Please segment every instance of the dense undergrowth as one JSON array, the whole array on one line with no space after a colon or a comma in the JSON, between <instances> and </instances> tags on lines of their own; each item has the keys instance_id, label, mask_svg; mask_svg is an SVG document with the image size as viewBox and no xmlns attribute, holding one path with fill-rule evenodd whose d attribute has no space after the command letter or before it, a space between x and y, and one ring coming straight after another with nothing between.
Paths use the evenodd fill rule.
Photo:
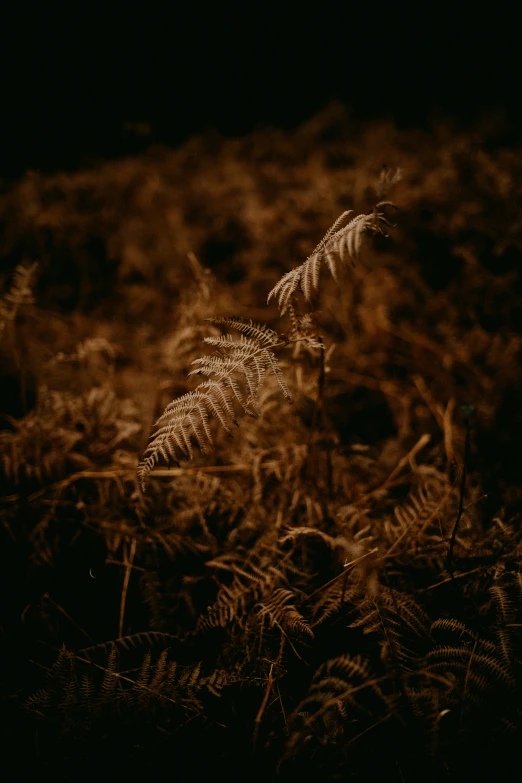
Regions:
<instances>
[{"instance_id":1,"label":"dense undergrowth","mask_svg":"<svg viewBox=\"0 0 522 783\"><path fill-rule=\"evenodd\" d=\"M463 133L441 123L431 132L400 131L385 123L359 128L334 106L292 134L262 130L243 140L195 139L178 151L163 150L73 174L28 175L0 197L3 296L0 301L1 407L2 708L6 745L19 764L59 779L147 774L169 766L177 779L360 780L381 774L391 781L468 779L476 772L493 774L500 763L515 778L521 719L522 617L520 442L522 227L519 211L522 151L501 146L493 126ZM254 320L283 338L277 364L293 404L286 402L271 371L249 399L231 438L215 416L207 422L213 446L172 468L173 451L154 455L143 488L136 473L153 425L168 403L194 390L192 361L205 355L204 337L219 347L223 316ZM400 208L385 236L369 231L363 252L333 279L323 271L309 306L301 296L299 313L266 298L282 277L309 256L326 229L345 209L369 215L399 166L403 175L387 194Z\"/></svg>"}]
</instances>

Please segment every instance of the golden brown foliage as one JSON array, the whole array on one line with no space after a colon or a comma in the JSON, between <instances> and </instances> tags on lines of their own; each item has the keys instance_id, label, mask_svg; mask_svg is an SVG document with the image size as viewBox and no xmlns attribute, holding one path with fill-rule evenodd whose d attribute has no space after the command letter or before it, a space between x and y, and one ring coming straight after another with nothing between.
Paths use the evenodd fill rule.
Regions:
<instances>
[{"instance_id":1,"label":"golden brown foliage","mask_svg":"<svg viewBox=\"0 0 522 783\"><path fill-rule=\"evenodd\" d=\"M255 770L261 780L396 778L409 780L491 774L519 747L522 620L520 449L521 313L520 150L494 147L487 130L459 133L441 125L430 134L377 125L359 130L335 107L291 135L268 130L242 140L196 139L184 147L73 174L29 175L1 197L2 254L14 274L4 275L1 314L21 359L11 370L20 388L29 345L40 355L30 366L38 394L29 409L7 417L0 437L2 561L7 684L2 703L7 722L32 750L37 720L40 754L55 776L74 774L74 758L81 758L92 777L111 753L125 771L160 769L167 758L194 779ZM400 209L386 238L380 232L392 213L380 203L390 186ZM161 417L141 468L145 494L136 471L150 427ZM196 388L186 376L191 370L204 376ZM202 338L212 353L199 360ZM341 214L315 250L317 238ZM28 274L38 258L39 277Z\"/></svg>"}]
</instances>

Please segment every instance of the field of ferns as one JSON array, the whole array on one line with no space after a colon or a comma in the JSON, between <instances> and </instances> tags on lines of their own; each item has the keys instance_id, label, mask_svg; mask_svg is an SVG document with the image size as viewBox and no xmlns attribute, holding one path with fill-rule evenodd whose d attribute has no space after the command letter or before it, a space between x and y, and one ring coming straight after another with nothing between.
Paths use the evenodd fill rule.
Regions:
<instances>
[{"instance_id":1,"label":"field of ferns","mask_svg":"<svg viewBox=\"0 0 522 783\"><path fill-rule=\"evenodd\" d=\"M2 664L0 699L5 764L55 780L135 778L169 769L177 780L360 781L384 776L388 783L467 780L478 774L516 780L522 736L522 215L522 155L498 120L463 130L439 119L429 130L398 129L389 121L359 124L335 103L295 131L261 129L239 140L208 133L175 150L162 147L69 173L29 173L0 191L0 632Z\"/></svg>"}]
</instances>

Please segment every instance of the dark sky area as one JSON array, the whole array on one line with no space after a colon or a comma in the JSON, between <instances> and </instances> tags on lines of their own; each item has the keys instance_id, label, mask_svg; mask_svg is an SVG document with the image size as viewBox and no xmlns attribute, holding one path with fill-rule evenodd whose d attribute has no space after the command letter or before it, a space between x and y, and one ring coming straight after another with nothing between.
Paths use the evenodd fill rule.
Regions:
<instances>
[{"instance_id":1,"label":"dark sky area","mask_svg":"<svg viewBox=\"0 0 522 783\"><path fill-rule=\"evenodd\" d=\"M521 111L519 23L503 4L488 4L483 12L468 4L413 3L347 2L304 4L289 2L272 3L200 2L176 2L106 5L103 11L93 3L71 2L66 10L54 3L11 3L3 12L0 53L2 79L0 177L15 177L28 168L47 170L74 166L93 158L121 155L144 143L132 129L123 130L126 122L146 121L152 130L148 140L176 145L195 133L214 128L227 135L241 135L259 125L296 126L334 99L344 101L359 119L392 115L398 122L411 125L427 123L434 110L465 120L494 108L504 110L515 124Z\"/></svg>"}]
</instances>

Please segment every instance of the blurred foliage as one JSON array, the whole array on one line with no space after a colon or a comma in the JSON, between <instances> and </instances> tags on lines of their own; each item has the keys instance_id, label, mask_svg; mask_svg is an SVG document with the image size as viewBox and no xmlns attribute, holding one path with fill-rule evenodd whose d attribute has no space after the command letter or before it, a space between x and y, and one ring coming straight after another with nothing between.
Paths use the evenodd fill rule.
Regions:
<instances>
[{"instance_id":1,"label":"blurred foliage","mask_svg":"<svg viewBox=\"0 0 522 783\"><path fill-rule=\"evenodd\" d=\"M182 781L216 778L360 780L383 774L390 781L466 779L478 773L513 777L520 739L522 584L520 565L522 494L520 485L522 292L521 149L501 147L495 122L463 132L442 121L430 131L399 131L384 122L360 126L334 105L293 133L262 129L244 139L195 138L178 150L159 149L90 170L48 176L30 173L0 196L2 278L0 282L0 527L2 538L2 710L7 748L19 766L63 780L82 774L105 778L158 772L168 762ZM170 471L159 463L144 495L135 472L153 423L168 403L195 387L186 376L202 349L202 338L220 334L205 318L228 316L262 321L284 334L294 327L265 298L282 276L306 258L341 211L370 211L386 181L399 208L396 227L379 237L338 285L324 278L312 314L324 345L295 346L280 362L295 405L288 407L268 381L259 389L259 418L242 417L232 439L214 427L214 450Z\"/></svg>"}]
</instances>

